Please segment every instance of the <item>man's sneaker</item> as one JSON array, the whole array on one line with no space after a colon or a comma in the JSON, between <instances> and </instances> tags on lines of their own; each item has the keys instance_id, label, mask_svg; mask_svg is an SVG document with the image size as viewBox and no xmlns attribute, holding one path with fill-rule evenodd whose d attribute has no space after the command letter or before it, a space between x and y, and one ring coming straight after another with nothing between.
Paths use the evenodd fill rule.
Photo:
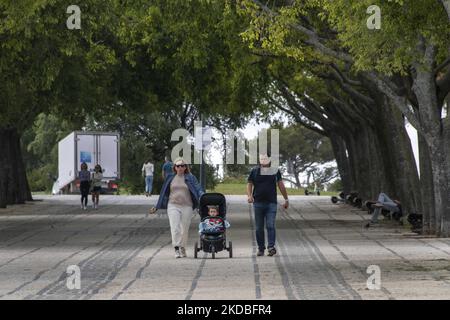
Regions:
<instances>
[{"instance_id":1,"label":"man's sneaker","mask_svg":"<svg viewBox=\"0 0 450 320\"><path fill-rule=\"evenodd\" d=\"M258 250L257 252L257 256L264 256L264 250Z\"/></svg>"},{"instance_id":2,"label":"man's sneaker","mask_svg":"<svg viewBox=\"0 0 450 320\"><path fill-rule=\"evenodd\" d=\"M175 249L175 258L181 258L181 254L179 249Z\"/></svg>"},{"instance_id":3,"label":"man's sneaker","mask_svg":"<svg viewBox=\"0 0 450 320\"><path fill-rule=\"evenodd\" d=\"M268 248L268 256L272 256L276 254L276 250L273 246L272 248Z\"/></svg>"},{"instance_id":4,"label":"man's sneaker","mask_svg":"<svg viewBox=\"0 0 450 320\"><path fill-rule=\"evenodd\" d=\"M180 247L180 253L181 257L187 257L186 251L184 247Z\"/></svg>"},{"instance_id":5,"label":"man's sneaker","mask_svg":"<svg viewBox=\"0 0 450 320\"><path fill-rule=\"evenodd\" d=\"M383 204L379 203L376 203L372 204L373 207L378 208L382 208L383 206Z\"/></svg>"},{"instance_id":6,"label":"man's sneaker","mask_svg":"<svg viewBox=\"0 0 450 320\"><path fill-rule=\"evenodd\" d=\"M84 205L82 203L81 208L82 209L84 210Z\"/></svg>"}]
</instances>

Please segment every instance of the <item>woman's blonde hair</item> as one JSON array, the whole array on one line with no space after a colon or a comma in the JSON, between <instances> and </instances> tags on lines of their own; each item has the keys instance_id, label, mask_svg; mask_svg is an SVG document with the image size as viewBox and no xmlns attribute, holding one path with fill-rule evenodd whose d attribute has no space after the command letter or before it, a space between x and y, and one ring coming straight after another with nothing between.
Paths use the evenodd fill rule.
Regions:
<instances>
[{"instance_id":1,"label":"woman's blonde hair","mask_svg":"<svg viewBox=\"0 0 450 320\"><path fill-rule=\"evenodd\" d=\"M178 158L173 162L173 166L172 169L174 173L177 173L176 168L176 164L181 161L185 166L185 172L183 173L187 174L190 173L190 170L188 165L184 160L183 158Z\"/></svg>"}]
</instances>

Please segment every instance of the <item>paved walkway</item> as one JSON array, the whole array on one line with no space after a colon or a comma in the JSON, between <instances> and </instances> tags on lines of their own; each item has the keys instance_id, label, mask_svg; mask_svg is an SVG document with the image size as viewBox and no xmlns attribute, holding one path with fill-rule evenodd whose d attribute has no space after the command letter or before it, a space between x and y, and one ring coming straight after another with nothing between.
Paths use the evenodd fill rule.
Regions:
<instances>
[{"instance_id":1,"label":"paved walkway","mask_svg":"<svg viewBox=\"0 0 450 320\"><path fill-rule=\"evenodd\" d=\"M192 220L187 258L175 260L166 215L146 217L146 211L157 199L134 196L102 196L100 209L83 211L79 208L77 196L37 196L40 201L0 210L0 299L212 299L299 299L450 299L450 240L420 237L388 221L373 229L365 230L362 226L369 216L364 212L345 205L333 205L327 197L306 196L291 197L291 208L286 211L280 208L277 219L277 245L279 254L274 257L257 257L254 245L254 222L251 209L242 196L228 196L228 218L232 225L227 234L227 239L232 241L234 258L230 259L227 251L219 252L214 260L200 252L200 259L193 259L193 245L197 238L198 215ZM67 289L67 267L77 265L81 271L81 289ZM369 276L366 269L373 264L381 270L380 290L368 290L367 283Z\"/></svg>"}]
</instances>

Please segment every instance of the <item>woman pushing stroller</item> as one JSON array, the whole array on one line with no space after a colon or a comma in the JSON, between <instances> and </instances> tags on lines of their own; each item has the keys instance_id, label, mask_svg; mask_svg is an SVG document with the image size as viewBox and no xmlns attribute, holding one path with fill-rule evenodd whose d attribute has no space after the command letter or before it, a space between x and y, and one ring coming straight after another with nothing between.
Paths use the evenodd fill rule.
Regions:
<instances>
[{"instance_id":1,"label":"woman pushing stroller","mask_svg":"<svg viewBox=\"0 0 450 320\"><path fill-rule=\"evenodd\" d=\"M191 174L187 164L181 157L174 162L173 168L173 172L167 176L162 187L158 201L155 207L150 209L150 214L154 214L159 209L167 209L172 237L172 241L175 251L175 258L186 257L186 247L190 223L193 216L193 210L199 207L200 197L205 193L195 176Z\"/></svg>"}]
</instances>

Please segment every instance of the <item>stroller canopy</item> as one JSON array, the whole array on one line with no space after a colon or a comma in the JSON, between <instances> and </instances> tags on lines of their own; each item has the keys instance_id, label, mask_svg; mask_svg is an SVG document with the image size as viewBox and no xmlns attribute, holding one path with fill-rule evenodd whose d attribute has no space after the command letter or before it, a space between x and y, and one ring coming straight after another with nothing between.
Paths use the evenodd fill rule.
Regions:
<instances>
[{"instance_id":1,"label":"stroller canopy","mask_svg":"<svg viewBox=\"0 0 450 320\"><path fill-rule=\"evenodd\" d=\"M224 219L226 218L226 199L224 195L220 193L206 193L201 196L200 201L200 205L199 212L201 219L203 219L208 216L208 206L218 206L219 208L219 216Z\"/></svg>"}]
</instances>

